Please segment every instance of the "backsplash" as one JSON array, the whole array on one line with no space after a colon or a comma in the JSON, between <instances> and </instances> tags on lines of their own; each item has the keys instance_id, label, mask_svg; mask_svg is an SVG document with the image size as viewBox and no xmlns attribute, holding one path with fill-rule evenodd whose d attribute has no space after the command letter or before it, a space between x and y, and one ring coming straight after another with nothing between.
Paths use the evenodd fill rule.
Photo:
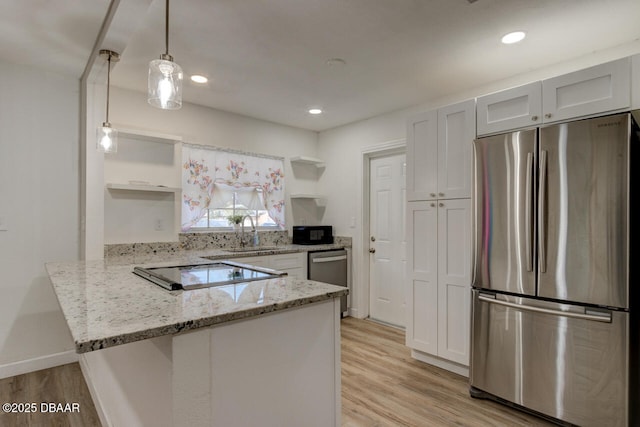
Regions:
<instances>
[{"instance_id":1,"label":"backsplash","mask_svg":"<svg viewBox=\"0 0 640 427\"><path fill-rule=\"evenodd\" d=\"M232 248L240 246L240 238L239 233L233 232L214 232L210 233L179 233L179 242L164 242L142 243L120 244L108 244L104 245L104 258L110 258L128 256L134 256L154 254L169 254L173 253L178 254L184 251L195 251L199 250ZM282 246L291 244L291 239L287 231L259 231L260 246ZM347 247L351 247L352 237L335 236L334 241L335 244Z\"/></svg>"},{"instance_id":2,"label":"backsplash","mask_svg":"<svg viewBox=\"0 0 640 427\"><path fill-rule=\"evenodd\" d=\"M240 233L232 232L216 232L214 233L181 233L179 236L180 243L184 250L197 250L240 247ZM259 231L260 246L274 246L291 244L291 240L288 235L287 231ZM251 239L251 233L247 233L247 237Z\"/></svg>"}]
</instances>

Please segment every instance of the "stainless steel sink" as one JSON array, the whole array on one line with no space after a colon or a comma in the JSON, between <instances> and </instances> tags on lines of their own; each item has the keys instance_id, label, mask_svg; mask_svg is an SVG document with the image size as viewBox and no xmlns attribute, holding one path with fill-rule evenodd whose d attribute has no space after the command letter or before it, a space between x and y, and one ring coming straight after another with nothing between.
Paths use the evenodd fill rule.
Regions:
<instances>
[{"instance_id":1,"label":"stainless steel sink","mask_svg":"<svg viewBox=\"0 0 640 427\"><path fill-rule=\"evenodd\" d=\"M275 246L258 246L254 247L250 246L244 246L246 247L228 248L223 249L228 252L256 252L271 251L282 248Z\"/></svg>"}]
</instances>

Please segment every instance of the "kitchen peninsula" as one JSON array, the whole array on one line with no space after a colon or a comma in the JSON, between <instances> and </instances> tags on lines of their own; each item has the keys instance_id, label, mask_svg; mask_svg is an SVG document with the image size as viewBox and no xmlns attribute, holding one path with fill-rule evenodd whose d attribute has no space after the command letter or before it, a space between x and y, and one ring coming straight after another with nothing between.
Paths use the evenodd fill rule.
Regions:
<instances>
[{"instance_id":1,"label":"kitchen peninsula","mask_svg":"<svg viewBox=\"0 0 640 427\"><path fill-rule=\"evenodd\" d=\"M185 291L169 291L131 273L137 263L122 257L116 261L105 260L47 263L46 268L80 356L80 363L102 422L104 426L214 426L247 425L275 426L290 425L324 426L340 424L340 297L348 293L347 288L287 276ZM184 253L145 258L146 267L210 263L212 259L223 259L230 254L222 249L203 253Z\"/></svg>"}]
</instances>

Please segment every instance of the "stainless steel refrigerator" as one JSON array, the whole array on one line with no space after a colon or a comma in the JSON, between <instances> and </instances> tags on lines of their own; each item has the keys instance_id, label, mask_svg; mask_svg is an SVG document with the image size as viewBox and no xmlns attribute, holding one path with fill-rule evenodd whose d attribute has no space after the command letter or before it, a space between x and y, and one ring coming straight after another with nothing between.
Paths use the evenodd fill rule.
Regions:
<instances>
[{"instance_id":1,"label":"stainless steel refrigerator","mask_svg":"<svg viewBox=\"0 0 640 427\"><path fill-rule=\"evenodd\" d=\"M640 202L638 187L640 138L637 123L632 112L529 129L477 139L474 143L474 267L472 289L470 392L472 396L490 398L531 411L557 422L586 426L640 426L638 385L640 381L638 347L640 340L636 318L639 259L633 259L632 243L640 244L638 228L631 220L640 220L637 211L631 212L631 197L636 196L636 205Z\"/></svg>"}]
</instances>

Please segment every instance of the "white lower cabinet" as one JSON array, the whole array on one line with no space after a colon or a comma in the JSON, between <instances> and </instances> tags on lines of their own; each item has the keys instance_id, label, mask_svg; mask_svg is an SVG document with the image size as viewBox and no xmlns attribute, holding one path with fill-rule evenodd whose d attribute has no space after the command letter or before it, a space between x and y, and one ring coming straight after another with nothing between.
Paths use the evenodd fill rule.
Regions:
<instances>
[{"instance_id":1,"label":"white lower cabinet","mask_svg":"<svg viewBox=\"0 0 640 427\"><path fill-rule=\"evenodd\" d=\"M269 256L269 268L287 272L288 276L300 279L306 279L306 258L307 252L303 253L295 253L275 255Z\"/></svg>"},{"instance_id":2,"label":"white lower cabinet","mask_svg":"<svg viewBox=\"0 0 640 427\"><path fill-rule=\"evenodd\" d=\"M412 348L437 355L438 343L437 335L438 307L437 288L438 284L437 271L438 228L437 219L437 205L435 201L422 201L420 202L409 202L407 212L408 216L406 224L407 228L407 275L408 283L407 306L406 345Z\"/></svg>"},{"instance_id":3,"label":"white lower cabinet","mask_svg":"<svg viewBox=\"0 0 640 427\"><path fill-rule=\"evenodd\" d=\"M269 268L269 257L265 256L252 256L250 257L243 257L229 258L230 261L251 265L267 268Z\"/></svg>"},{"instance_id":4,"label":"white lower cabinet","mask_svg":"<svg viewBox=\"0 0 640 427\"><path fill-rule=\"evenodd\" d=\"M296 252L296 253L256 256L230 258L231 261L273 269L286 272L288 276L300 279L306 279L306 252Z\"/></svg>"},{"instance_id":5,"label":"white lower cabinet","mask_svg":"<svg viewBox=\"0 0 640 427\"><path fill-rule=\"evenodd\" d=\"M441 360L466 367L469 363L470 291L471 257L471 199L443 199L435 201L408 202L408 227L407 287L408 315L406 333L406 342L407 346ZM439 366L447 368L446 363Z\"/></svg>"}]
</instances>

